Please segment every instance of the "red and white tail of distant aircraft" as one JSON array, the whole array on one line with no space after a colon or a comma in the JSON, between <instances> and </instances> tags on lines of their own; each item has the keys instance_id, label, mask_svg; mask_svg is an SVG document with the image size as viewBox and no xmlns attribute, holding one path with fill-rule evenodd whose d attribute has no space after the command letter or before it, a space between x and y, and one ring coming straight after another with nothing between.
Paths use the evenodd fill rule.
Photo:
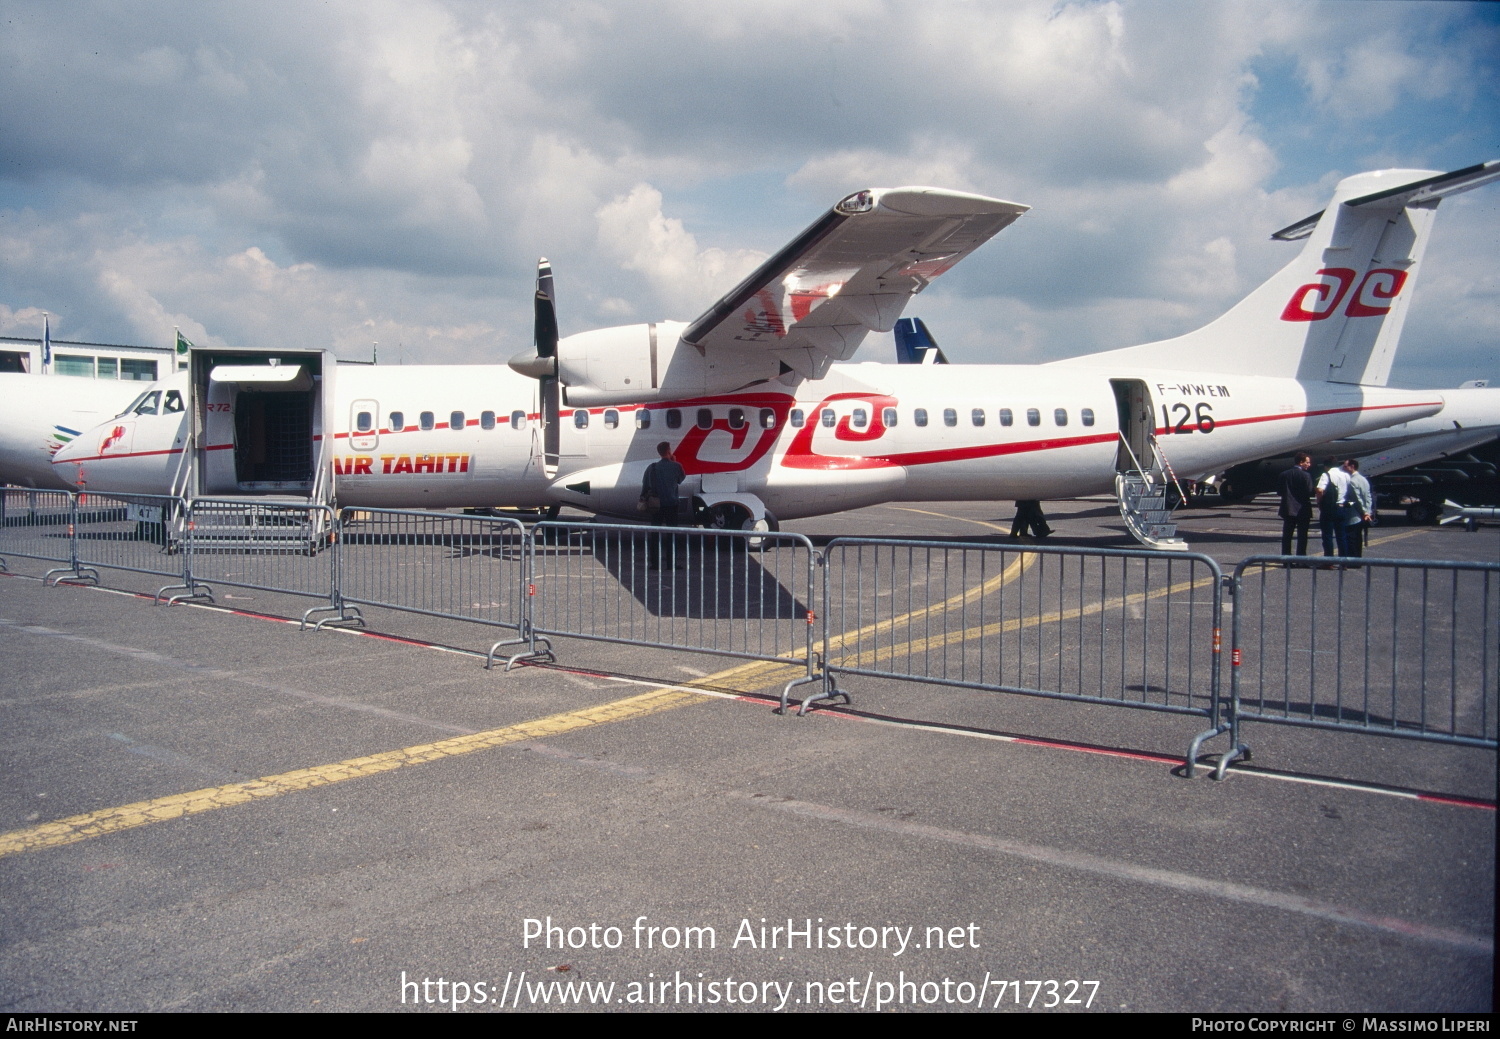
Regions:
<instances>
[{"instance_id":1,"label":"red and white tail of distant aircraft","mask_svg":"<svg viewBox=\"0 0 1500 1039\"><path fill-rule=\"evenodd\" d=\"M535 349L501 366L337 366L322 350L194 350L190 369L155 385L120 416L88 431L57 452L51 464L75 487L124 493L305 496L354 507L573 506L607 516L635 516L645 468L665 440L689 476L683 488L721 526L774 528L777 521L902 500L1045 499L1116 492L1132 531L1149 543L1174 543L1162 521L1161 481L1220 473L1234 464L1435 414L1445 405L1441 393L1385 387L1439 200L1500 177L1500 160L1449 173L1386 169L1340 181L1328 208L1272 236L1305 242L1297 258L1216 321L1175 339L1039 365L845 364L869 330L890 330L914 295L1028 210L1021 204L931 188L873 189L847 196L694 322L639 324L558 337L550 266L543 260L538 276Z\"/></svg>"}]
</instances>

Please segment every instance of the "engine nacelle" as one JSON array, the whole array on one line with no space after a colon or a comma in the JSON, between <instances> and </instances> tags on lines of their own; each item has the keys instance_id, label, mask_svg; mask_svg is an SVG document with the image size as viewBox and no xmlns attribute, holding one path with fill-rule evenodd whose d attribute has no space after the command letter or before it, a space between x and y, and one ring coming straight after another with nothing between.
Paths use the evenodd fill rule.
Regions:
<instances>
[{"instance_id":1,"label":"engine nacelle","mask_svg":"<svg viewBox=\"0 0 1500 1039\"><path fill-rule=\"evenodd\" d=\"M776 356L756 350L732 351L684 345L680 337L687 324L680 322L664 322L607 328L572 335L559 341L557 352L557 372L568 406L592 407L644 401L678 399L734 391L752 383L777 377L782 369Z\"/></svg>"}]
</instances>

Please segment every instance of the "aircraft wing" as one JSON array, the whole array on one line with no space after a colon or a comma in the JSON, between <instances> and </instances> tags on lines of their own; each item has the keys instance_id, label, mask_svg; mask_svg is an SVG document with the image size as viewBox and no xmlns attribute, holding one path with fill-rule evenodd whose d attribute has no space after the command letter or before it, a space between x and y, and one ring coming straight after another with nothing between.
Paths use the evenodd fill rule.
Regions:
<instances>
[{"instance_id":1,"label":"aircraft wing","mask_svg":"<svg viewBox=\"0 0 1500 1039\"><path fill-rule=\"evenodd\" d=\"M708 348L766 352L778 357L787 367L811 378L822 377L831 361L849 359L869 331L890 331L913 295L1028 210L1027 206L970 194L923 187L865 190L846 197L690 325L681 340L703 351Z\"/></svg>"}]
</instances>

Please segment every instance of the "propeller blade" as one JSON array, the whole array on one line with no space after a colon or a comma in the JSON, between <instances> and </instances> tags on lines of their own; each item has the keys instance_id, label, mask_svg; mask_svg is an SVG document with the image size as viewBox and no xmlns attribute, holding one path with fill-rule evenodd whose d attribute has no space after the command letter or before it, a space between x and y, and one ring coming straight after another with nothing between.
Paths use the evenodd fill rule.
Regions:
<instances>
[{"instance_id":1,"label":"propeller blade","mask_svg":"<svg viewBox=\"0 0 1500 1039\"><path fill-rule=\"evenodd\" d=\"M553 358L556 354L559 335L553 291L553 278L551 265L546 258L541 258L538 265L535 300L534 342L538 357Z\"/></svg>"}]
</instances>

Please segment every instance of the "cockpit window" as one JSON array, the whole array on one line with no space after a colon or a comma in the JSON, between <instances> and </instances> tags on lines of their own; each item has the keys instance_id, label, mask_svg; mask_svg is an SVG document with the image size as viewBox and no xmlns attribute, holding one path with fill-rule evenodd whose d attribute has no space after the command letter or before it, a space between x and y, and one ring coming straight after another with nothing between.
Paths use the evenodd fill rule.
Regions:
<instances>
[{"instance_id":1,"label":"cockpit window","mask_svg":"<svg viewBox=\"0 0 1500 1039\"><path fill-rule=\"evenodd\" d=\"M146 397L150 395L150 391L141 394L130 403L125 410L115 417L123 417L123 416L136 413L136 409L145 401Z\"/></svg>"},{"instance_id":2,"label":"cockpit window","mask_svg":"<svg viewBox=\"0 0 1500 1039\"><path fill-rule=\"evenodd\" d=\"M161 394L159 390L147 392L133 410L136 415L157 415Z\"/></svg>"},{"instance_id":3,"label":"cockpit window","mask_svg":"<svg viewBox=\"0 0 1500 1039\"><path fill-rule=\"evenodd\" d=\"M181 413L185 409L180 391L175 390L171 390L166 392L162 410L163 414Z\"/></svg>"}]
</instances>

